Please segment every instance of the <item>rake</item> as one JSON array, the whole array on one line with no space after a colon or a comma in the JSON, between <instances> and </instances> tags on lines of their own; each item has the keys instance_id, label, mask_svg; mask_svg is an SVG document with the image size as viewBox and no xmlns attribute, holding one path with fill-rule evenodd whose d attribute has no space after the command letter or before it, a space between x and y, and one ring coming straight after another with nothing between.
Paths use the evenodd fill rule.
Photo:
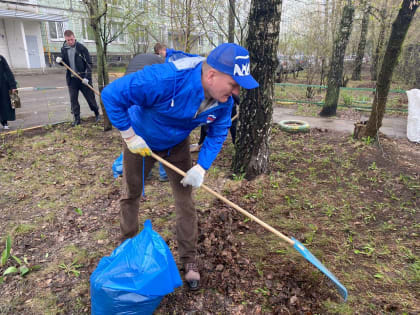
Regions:
<instances>
[{"instance_id":1,"label":"rake","mask_svg":"<svg viewBox=\"0 0 420 315\"><path fill-rule=\"evenodd\" d=\"M286 236L261 220L221 195L210 188L203 184L204 185L199 186L228 205L241 213L262 226L269 231L280 237L283 240L291 245L296 250L308 261L316 267L330 279L334 284L342 297L346 302L348 294L347 290L339 281L317 258L301 243L293 237L290 238ZM155 159L179 174L186 177L186 173L181 170L172 164L152 152L151 151L151 156Z\"/></svg>"},{"instance_id":2,"label":"rake","mask_svg":"<svg viewBox=\"0 0 420 315\"><path fill-rule=\"evenodd\" d=\"M345 302L348 295L347 290L331 272L300 242L293 237L289 238L280 232L245 210L213 190L203 184L204 185L199 186L233 208L257 223L269 231L280 237L284 241L288 243L304 257L308 261L316 267L330 279L336 287ZM151 151L151 156L155 159L179 174L185 177L186 173L172 164L157 155ZM80 76L69 67L63 60L61 63L78 78L82 80ZM89 88L96 94L100 96L99 92L95 90L92 86L88 85Z\"/></svg>"}]
</instances>

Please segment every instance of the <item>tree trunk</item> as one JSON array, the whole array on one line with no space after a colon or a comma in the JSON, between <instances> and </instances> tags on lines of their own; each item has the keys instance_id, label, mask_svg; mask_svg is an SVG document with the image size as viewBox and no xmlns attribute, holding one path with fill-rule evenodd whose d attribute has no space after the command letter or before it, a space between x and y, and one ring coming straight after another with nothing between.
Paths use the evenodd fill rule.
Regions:
<instances>
[{"instance_id":1,"label":"tree trunk","mask_svg":"<svg viewBox=\"0 0 420 315\"><path fill-rule=\"evenodd\" d=\"M247 47L250 53L251 67L251 72L253 76L260 84L259 88L245 91L241 102L238 133L238 138L235 145L235 154L232 164L233 171L237 174L245 174L246 179L252 179L261 174L268 171L269 157L269 139L271 128L272 113L273 111L272 106L274 99L274 85L275 73L271 70L277 68L277 50L279 42L280 19L282 0L252 0L251 5L249 19L249 31L247 39Z\"/></svg>"},{"instance_id":2,"label":"tree trunk","mask_svg":"<svg viewBox=\"0 0 420 315\"><path fill-rule=\"evenodd\" d=\"M386 13L386 9L383 9L381 15L383 19L380 24L380 31L376 48L373 58L372 64L371 67L371 81L377 81L378 69L380 58L383 46L384 46L386 28L385 19Z\"/></svg>"},{"instance_id":3,"label":"tree trunk","mask_svg":"<svg viewBox=\"0 0 420 315\"><path fill-rule=\"evenodd\" d=\"M188 53L191 52L192 44L193 44L192 39L192 35L191 37L193 25L192 24L193 15L192 10L192 0L187 0L185 3L185 21L186 25L184 35L185 33L185 47L184 51Z\"/></svg>"},{"instance_id":4,"label":"tree trunk","mask_svg":"<svg viewBox=\"0 0 420 315\"><path fill-rule=\"evenodd\" d=\"M235 31L235 10L236 0L228 0L229 2L229 21L228 38L228 42L230 43L234 43Z\"/></svg>"},{"instance_id":5,"label":"tree trunk","mask_svg":"<svg viewBox=\"0 0 420 315\"><path fill-rule=\"evenodd\" d=\"M364 54L365 51L366 41L368 31L368 27L371 7L368 3L364 3L363 11L364 10L362 21L360 40L359 42L357 54L355 61L355 66L352 75L352 80L361 80L361 72Z\"/></svg>"},{"instance_id":6,"label":"tree trunk","mask_svg":"<svg viewBox=\"0 0 420 315\"><path fill-rule=\"evenodd\" d=\"M391 33L378 78L376 91L370 116L365 128L358 132L358 137L376 137L379 130L382 124L382 120L384 115L387 98L389 91L393 72L398 60L404 40L413 17L418 7L418 2L411 0L403 0L401 7L395 20L392 25Z\"/></svg>"},{"instance_id":7,"label":"tree trunk","mask_svg":"<svg viewBox=\"0 0 420 315\"><path fill-rule=\"evenodd\" d=\"M352 28L354 10L354 6L349 5L344 6L339 30L336 36L334 43L333 51L330 68L328 76L328 87L324 105L322 110L319 114L320 116L327 117L336 115L337 104L339 97L339 90L342 83L344 60L344 56L351 32Z\"/></svg>"},{"instance_id":8,"label":"tree trunk","mask_svg":"<svg viewBox=\"0 0 420 315\"><path fill-rule=\"evenodd\" d=\"M107 69L106 54L106 49L103 45L103 41L101 40L100 33L98 27L95 23L96 19L91 18L91 25L93 29L95 40L97 55L97 64L98 88L101 93L103 89L109 82L109 78ZM106 111L101 99L100 100L100 104L102 111L103 115L104 131L108 131L112 129L112 125L109 119Z\"/></svg>"},{"instance_id":9,"label":"tree trunk","mask_svg":"<svg viewBox=\"0 0 420 315\"><path fill-rule=\"evenodd\" d=\"M107 70L106 55L106 47L103 43L101 36L101 25L100 27L101 19L100 21L102 15L107 13L100 13L100 9L98 1L93 0L91 1L85 1L87 8L89 16L91 26L94 34L96 47L97 57L97 66L98 84L99 92L102 92L103 88L109 83L109 79ZM104 131L112 130L112 125L108 117L104 106L100 98L100 105L103 113Z\"/></svg>"},{"instance_id":10,"label":"tree trunk","mask_svg":"<svg viewBox=\"0 0 420 315\"><path fill-rule=\"evenodd\" d=\"M98 75L98 87L100 92L102 92L103 88L109 84L108 66L106 60L107 52L106 46L103 48L102 43L97 41L96 44L98 59L97 57L98 62L97 67L98 67L97 71ZM108 131L112 129L112 125L109 119L104 106L101 99L100 104L102 109L103 115L104 127L104 131Z\"/></svg>"}]
</instances>

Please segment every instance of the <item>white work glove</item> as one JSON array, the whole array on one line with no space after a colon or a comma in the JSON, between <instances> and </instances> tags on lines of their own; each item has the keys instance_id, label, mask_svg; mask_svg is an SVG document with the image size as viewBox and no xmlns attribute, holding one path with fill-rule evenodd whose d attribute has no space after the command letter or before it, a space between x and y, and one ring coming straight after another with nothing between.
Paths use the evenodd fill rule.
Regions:
<instances>
[{"instance_id":1,"label":"white work glove","mask_svg":"<svg viewBox=\"0 0 420 315\"><path fill-rule=\"evenodd\" d=\"M203 182L205 173L205 170L198 164L194 166L187 172L185 177L181 180L181 185L182 183L185 188L188 184L195 188L197 188L201 186Z\"/></svg>"},{"instance_id":2,"label":"white work glove","mask_svg":"<svg viewBox=\"0 0 420 315\"><path fill-rule=\"evenodd\" d=\"M131 126L129 129L125 131L121 131L121 134L123 138L126 143L128 148L131 152L135 154L139 154L143 156L149 156L151 155L151 151L149 147L142 137L139 136L134 133L134 131Z\"/></svg>"},{"instance_id":3,"label":"white work glove","mask_svg":"<svg viewBox=\"0 0 420 315\"><path fill-rule=\"evenodd\" d=\"M87 86L88 84L89 86L89 80L87 78L83 78L82 81L83 84Z\"/></svg>"},{"instance_id":4,"label":"white work glove","mask_svg":"<svg viewBox=\"0 0 420 315\"><path fill-rule=\"evenodd\" d=\"M61 63L62 62L62 58L60 57L56 57L56 63Z\"/></svg>"}]
</instances>

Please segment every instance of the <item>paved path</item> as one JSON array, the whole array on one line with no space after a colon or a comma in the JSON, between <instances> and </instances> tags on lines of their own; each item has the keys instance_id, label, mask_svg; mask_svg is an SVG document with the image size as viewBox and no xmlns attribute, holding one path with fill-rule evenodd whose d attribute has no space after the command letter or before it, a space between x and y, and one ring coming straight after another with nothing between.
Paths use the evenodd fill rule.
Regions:
<instances>
[{"instance_id":1,"label":"paved path","mask_svg":"<svg viewBox=\"0 0 420 315\"><path fill-rule=\"evenodd\" d=\"M328 118L300 116L294 115L295 109L275 107L273 115L273 122L278 123L282 120L303 120L309 123L311 128L321 128L345 132L352 134L354 130L354 121L349 120L345 120L333 118ZM390 137L399 138L406 138L407 120L403 118L384 118L382 122L382 126L379 131Z\"/></svg>"},{"instance_id":2,"label":"paved path","mask_svg":"<svg viewBox=\"0 0 420 315\"><path fill-rule=\"evenodd\" d=\"M44 74L32 75L15 75L20 88L28 88L32 87L45 88L58 88L31 91L23 89L19 93L22 103L22 108L17 110L17 120L9 122L11 130L21 129L42 125L56 123L64 121L72 121L72 116L70 112L70 102L65 80L65 71ZM283 120L303 120L308 122L311 128L315 127L352 133L354 128L354 121L344 120L332 118L308 117L294 115L295 110L286 108L274 107L273 120L276 124ZM384 134L391 137L402 138L406 138L406 119L401 118L383 119L383 125L380 130ZM79 102L81 106L81 117L87 117L93 116L84 98L80 93L79 98ZM116 77L110 77L111 81Z\"/></svg>"},{"instance_id":3,"label":"paved path","mask_svg":"<svg viewBox=\"0 0 420 315\"><path fill-rule=\"evenodd\" d=\"M22 108L16 110L16 120L8 122L11 130L22 129L36 126L56 123L60 122L73 120L71 113L70 100L65 78L65 73L63 70L62 73L56 73L33 75L16 75L15 77L19 84L19 95L21 99ZM79 93L79 101L81 108L81 115L83 119L95 115L91 112L85 99L81 93ZM56 88L54 89L30 90L31 87L42 88ZM100 99L97 96L97 101Z\"/></svg>"}]
</instances>

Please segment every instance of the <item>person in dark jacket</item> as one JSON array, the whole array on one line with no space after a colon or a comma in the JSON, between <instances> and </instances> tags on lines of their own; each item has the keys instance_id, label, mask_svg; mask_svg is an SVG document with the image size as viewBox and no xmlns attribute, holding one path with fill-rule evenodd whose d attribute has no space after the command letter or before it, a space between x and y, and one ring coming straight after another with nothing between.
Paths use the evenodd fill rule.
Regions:
<instances>
[{"instance_id":1,"label":"person in dark jacket","mask_svg":"<svg viewBox=\"0 0 420 315\"><path fill-rule=\"evenodd\" d=\"M15 113L15 109L12 108L11 103L9 92L15 92L17 87L16 86L16 82L13 74L5 58L0 55L0 121L4 129L9 129L7 121L14 121L16 118Z\"/></svg>"},{"instance_id":2,"label":"person in dark jacket","mask_svg":"<svg viewBox=\"0 0 420 315\"><path fill-rule=\"evenodd\" d=\"M164 44L160 43L156 43L154 47L154 50L155 54L160 55L165 61L166 62L173 62L173 61L187 57L196 57L199 55L187 53L182 51L175 50L171 48L166 48L168 47Z\"/></svg>"},{"instance_id":3,"label":"person in dark jacket","mask_svg":"<svg viewBox=\"0 0 420 315\"><path fill-rule=\"evenodd\" d=\"M119 130L124 141L123 162L123 186L120 201L120 225L123 238L135 237L139 230L138 216L144 175L149 172L155 161L150 155L152 151L185 172L185 176L180 175L171 169L166 169L175 202L176 218L176 234L179 256L185 273L184 278L191 291L199 289L200 275L196 258L198 234L198 219L192 196L192 188L199 188L202 184L206 173L221 149L231 123L231 114L233 103L232 94L239 94L240 87L248 89L257 88L258 84L250 74L250 63L249 52L241 46L226 42L212 50L207 59L200 57L181 58L174 61L144 67L144 69L115 80L102 90L101 96L111 123ZM189 134L197 127L205 124L209 125L208 134L198 157L197 163L193 166L189 146Z\"/></svg>"},{"instance_id":4,"label":"person in dark jacket","mask_svg":"<svg viewBox=\"0 0 420 315\"><path fill-rule=\"evenodd\" d=\"M129 63L125 72L125 75L141 70L147 65L158 64L164 63L164 59L160 57L160 56L156 54L147 53L143 53L135 56Z\"/></svg>"},{"instance_id":5,"label":"person in dark jacket","mask_svg":"<svg viewBox=\"0 0 420 315\"><path fill-rule=\"evenodd\" d=\"M238 95L232 94L232 97L234 101L234 104L232 108L231 119L232 117L232 124L230 128L229 129L231 134L232 142L235 145L236 137L237 120L235 117L237 114L236 105L239 105L240 101L240 97ZM207 135L208 126L207 125L203 125L200 129L200 137L198 143L190 145L190 152L195 152L199 151Z\"/></svg>"},{"instance_id":6,"label":"person in dark jacket","mask_svg":"<svg viewBox=\"0 0 420 315\"><path fill-rule=\"evenodd\" d=\"M74 115L73 127L80 124L80 106L78 99L79 91L81 91L87 101L90 108L94 113L96 122L100 120L99 110L94 93L88 86L88 84L92 85L92 64L90 55L88 49L80 43L76 41L74 34L71 30L65 30L64 35L65 41L61 49L61 57L56 57L56 62L62 66L61 62L65 63L83 78L83 81L73 75L68 69L66 75L66 79L69 90L72 114Z\"/></svg>"}]
</instances>

